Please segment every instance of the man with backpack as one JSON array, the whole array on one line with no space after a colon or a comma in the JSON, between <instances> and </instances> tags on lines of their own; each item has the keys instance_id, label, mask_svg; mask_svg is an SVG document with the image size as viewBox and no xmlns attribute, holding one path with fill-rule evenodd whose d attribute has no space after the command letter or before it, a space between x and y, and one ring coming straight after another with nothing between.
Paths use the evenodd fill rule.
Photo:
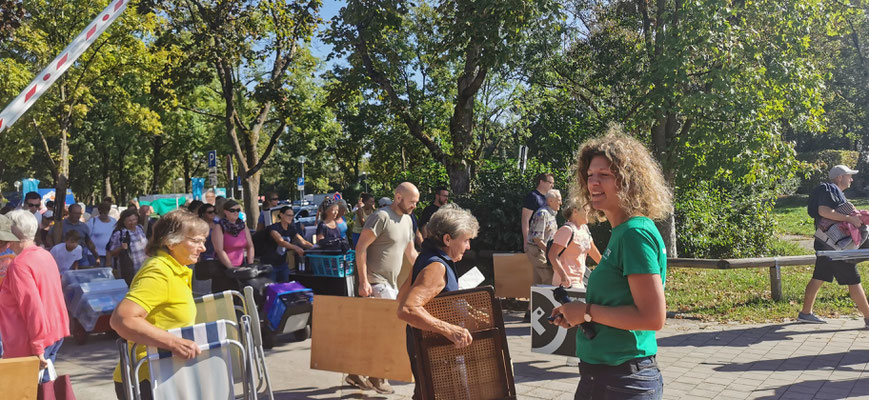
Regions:
<instances>
[{"instance_id":1,"label":"man with backpack","mask_svg":"<svg viewBox=\"0 0 869 400\"><path fill-rule=\"evenodd\" d=\"M559 190L551 189L545 195L546 205L535 211L530 223L527 241L525 245L525 253L533 267L533 284L538 285L542 284L547 285L552 284L553 274L552 266L547 262L547 251L558 227L557 225L556 216L562 204L562 196Z\"/></svg>"}]
</instances>

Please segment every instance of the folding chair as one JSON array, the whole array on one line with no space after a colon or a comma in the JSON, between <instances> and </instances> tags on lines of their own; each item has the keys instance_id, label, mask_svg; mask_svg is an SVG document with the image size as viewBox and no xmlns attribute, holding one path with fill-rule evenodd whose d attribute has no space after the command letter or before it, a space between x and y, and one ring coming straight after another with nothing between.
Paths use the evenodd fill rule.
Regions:
<instances>
[{"instance_id":1,"label":"folding chair","mask_svg":"<svg viewBox=\"0 0 869 400\"><path fill-rule=\"evenodd\" d=\"M204 399L225 400L235 400L234 364L242 365L242 399L251 400L255 398L252 388L252 367L249 349L239 341L227 338L230 331L239 331L239 325L227 320L221 320L187 327L169 330L169 333L195 342L203 353L191 360L183 360L173 357L170 351L148 346L145 358L135 360L135 347L119 339L123 385L128 399L141 400L141 394L138 382L139 371L146 361L150 372L150 379L153 400ZM250 337L250 318L242 315L241 324L242 336ZM236 363L233 354L238 354L241 359ZM230 351L231 347L238 351Z\"/></svg>"},{"instance_id":2,"label":"folding chair","mask_svg":"<svg viewBox=\"0 0 869 400\"><path fill-rule=\"evenodd\" d=\"M512 368L500 306L494 295L494 289L490 286L481 288L446 293L433 298L424 308L434 317L465 328L472 334L473 342L467 348L456 349L451 341L437 333L413 329L416 364L423 399L475 400L480 399L515 399L517 395L514 383Z\"/></svg>"},{"instance_id":3,"label":"folding chair","mask_svg":"<svg viewBox=\"0 0 869 400\"><path fill-rule=\"evenodd\" d=\"M258 311L254 297L254 288L247 285L244 289L244 294L246 310L245 314L251 317L252 354L253 360L252 364L256 366L257 385L256 392L266 394L269 400L274 400L273 393L270 384L270 379L266 365L261 330L261 325L259 324Z\"/></svg>"},{"instance_id":4,"label":"folding chair","mask_svg":"<svg viewBox=\"0 0 869 400\"><path fill-rule=\"evenodd\" d=\"M239 340L246 346L250 343L252 361L252 365L255 365L254 374L255 379L251 382L256 382L256 392L268 397L270 400L274 399L266 366L259 321L259 316L253 294L253 287L245 287L245 296L236 291L227 291L210 294L194 299L196 306L197 314L195 322L200 323L222 320L237 321L237 315L243 314L249 316L251 320L251 339L239 338L230 332L230 339ZM240 365L235 365L236 380L240 379ZM238 305L233 300L239 300Z\"/></svg>"}]
</instances>

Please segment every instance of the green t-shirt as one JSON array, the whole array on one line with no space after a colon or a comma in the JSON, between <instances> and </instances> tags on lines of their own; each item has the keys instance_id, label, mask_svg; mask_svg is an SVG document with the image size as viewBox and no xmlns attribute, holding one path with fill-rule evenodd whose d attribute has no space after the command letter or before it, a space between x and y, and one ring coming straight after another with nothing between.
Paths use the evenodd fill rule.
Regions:
<instances>
[{"instance_id":1,"label":"green t-shirt","mask_svg":"<svg viewBox=\"0 0 869 400\"><path fill-rule=\"evenodd\" d=\"M666 249L661 236L653 221L645 217L632 217L612 230L612 236L599 264L590 275L587 287L587 301L593 305L616 306L634 304L627 277L631 274L660 274L663 285L666 277ZM632 359L654 355L657 351L655 331L631 331L619 329L596 323L597 336L592 340L587 339L581 330L577 330L576 343L578 357L583 361L593 364L618 365Z\"/></svg>"}]
</instances>

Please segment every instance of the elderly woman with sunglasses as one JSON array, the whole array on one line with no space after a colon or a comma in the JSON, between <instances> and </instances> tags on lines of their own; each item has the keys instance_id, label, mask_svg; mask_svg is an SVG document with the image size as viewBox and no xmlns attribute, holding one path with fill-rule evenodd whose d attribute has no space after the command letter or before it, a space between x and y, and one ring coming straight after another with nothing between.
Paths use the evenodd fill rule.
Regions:
<instances>
[{"instance_id":1,"label":"elderly woman with sunglasses","mask_svg":"<svg viewBox=\"0 0 869 400\"><path fill-rule=\"evenodd\" d=\"M214 226L212 237L216 258L225 269L240 267L245 264L245 257L248 264L254 263L254 245L251 235L244 222L239 217L242 207L234 200L227 200L223 207L225 217L221 219ZM217 273L212 279L212 290L216 292L231 289L238 289L236 283L228 278L222 273Z\"/></svg>"},{"instance_id":2,"label":"elderly woman with sunglasses","mask_svg":"<svg viewBox=\"0 0 869 400\"><path fill-rule=\"evenodd\" d=\"M294 212L292 207L288 206L283 206L279 212L279 222L271 225L266 228L272 241L265 251L267 253L262 255L264 262L274 266L271 278L277 282L286 282L289 277L289 263L287 253L288 250L295 253L296 256L300 258L304 256L304 251L313 247L313 245L302 237L298 232L293 224L294 218Z\"/></svg>"}]
</instances>

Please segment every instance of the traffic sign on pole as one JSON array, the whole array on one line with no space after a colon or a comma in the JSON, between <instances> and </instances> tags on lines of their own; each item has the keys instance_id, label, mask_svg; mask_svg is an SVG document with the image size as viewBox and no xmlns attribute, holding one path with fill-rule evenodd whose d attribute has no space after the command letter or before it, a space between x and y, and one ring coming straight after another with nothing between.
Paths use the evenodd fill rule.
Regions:
<instances>
[{"instance_id":1,"label":"traffic sign on pole","mask_svg":"<svg viewBox=\"0 0 869 400\"><path fill-rule=\"evenodd\" d=\"M208 168L216 168L217 166L216 162L217 158L217 154L216 150L213 150L208 152L207 165Z\"/></svg>"},{"instance_id":2,"label":"traffic sign on pole","mask_svg":"<svg viewBox=\"0 0 869 400\"><path fill-rule=\"evenodd\" d=\"M305 182L305 178L303 177L299 177L297 180L297 189L301 191L302 190L304 190Z\"/></svg>"}]
</instances>

